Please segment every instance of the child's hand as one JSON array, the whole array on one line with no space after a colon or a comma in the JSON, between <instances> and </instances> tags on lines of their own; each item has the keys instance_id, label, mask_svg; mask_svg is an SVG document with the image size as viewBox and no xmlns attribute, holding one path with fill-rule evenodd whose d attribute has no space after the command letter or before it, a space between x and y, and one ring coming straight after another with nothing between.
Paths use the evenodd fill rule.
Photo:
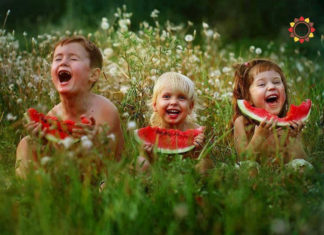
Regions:
<instances>
[{"instance_id":1,"label":"child's hand","mask_svg":"<svg viewBox=\"0 0 324 235\"><path fill-rule=\"evenodd\" d=\"M302 121L291 121L289 122L290 126L288 134L290 137L294 137L295 138L300 134L302 130L305 125Z\"/></svg>"},{"instance_id":2,"label":"child's hand","mask_svg":"<svg viewBox=\"0 0 324 235\"><path fill-rule=\"evenodd\" d=\"M88 136L90 140L91 139L95 139L94 138L98 132L98 127L95 125L96 123L95 119L92 116L89 118L90 122L82 121L82 123L79 123L75 124L75 128L72 129L72 136L75 138L80 138L83 136ZM80 116L81 120L86 120L86 119L85 115L82 115Z\"/></svg>"},{"instance_id":3,"label":"child's hand","mask_svg":"<svg viewBox=\"0 0 324 235\"><path fill-rule=\"evenodd\" d=\"M25 127L30 135L35 137L38 138L43 138L45 136L45 132L43 131L42 130L42 124L34 121L32 121L28 122L25 126Z\"/></svg>"},{"instance_id":4,"label":"child's hand","mask_svg":"<svg viewBox=\"0 0 324 235\"><path fill-rule=\"evenodd\" d=\"M143 147L145 151L149 154L151 154L153 150L153 144L148 143L144 143Z\"/></svg>"},{"instance_id":5,"label":"child's hand","mask_svg":"<svg viewBox=\"0 0 324 235\"><path fill-rule=\"evenodd\" d=\"M271 118L268 122L266 118L257 126L255 126L255 129L254 134L259 137L264 138L264 139L268 137L272 134L274 129L275 129L277 123L278 122L273 120L275 119Z\"/></svg>"},{"instance_id":6,"label":"child's hand","mask_svg":"<svg viewBox=\"0 0 324 235\"><path fill-rule=\"evenodd\" d=\"M206 127L202 127L202 131L204 131L198 135L194 138L194 142L193 143L195 146L195 148L201 148L203 147L204 139L205 141L205 136L203 132L204 132L205 128Z\"/></svg>"}]
</instances>

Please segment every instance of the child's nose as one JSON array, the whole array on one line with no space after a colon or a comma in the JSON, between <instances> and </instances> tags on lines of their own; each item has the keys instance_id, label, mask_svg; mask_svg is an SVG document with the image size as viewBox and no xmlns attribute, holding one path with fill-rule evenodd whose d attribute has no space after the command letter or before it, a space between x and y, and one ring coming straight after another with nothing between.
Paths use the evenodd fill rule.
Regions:
<instances>
[{"instance_id":1,"label":"child's nose","mask_svg":"<svg viewBox=\"0 0 324 235\"><path fill-rule=\"evenodd\" d=\"M175 98L171 98L170 101L171 104L176 104L178 100Z\"/></svg>"},{"instance_id":2,"label":"child's nose","mask_svg":"<svg viewBox=\"0 0 324 235\"><path fill-rule=\"evenodd\" d=\"M275 86L271 81L268 85L268 89L271 90L275 88Z\"/></svg>"}]
</instances>

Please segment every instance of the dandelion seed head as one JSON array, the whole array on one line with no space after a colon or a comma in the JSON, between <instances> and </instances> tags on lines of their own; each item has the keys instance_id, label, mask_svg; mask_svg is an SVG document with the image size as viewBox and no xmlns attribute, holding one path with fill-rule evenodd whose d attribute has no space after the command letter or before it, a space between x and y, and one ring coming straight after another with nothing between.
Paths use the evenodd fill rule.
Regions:
<instances>
[{"instance_id":1,"label":"dandelion seed head","mask_svg":"<svg viewBox=\"0 0 324 235\"><path fill-rule=\"evenodd\" d=\"M207 23L203 22L202 25L204 29L210 28L209 27L209 25Z\"/></svg>"},{"instance_id":2,"label":"dandelion seed head","mask_svg":"<svg viewBox=\"0 0 324 235\"><path fill-rule=\"evenodd\" d=\"M187 34L185 37L185 41L189 42L193 41L194 38L193 37L191 34Z\"/></svg>"},{"instance_id":3,"label":"dandelion seed head","mask_svg":"<svg viewBox=\"0 0 324 235\"><path fill-rule=\"evenodd\" d=\"M42 166L44 166L48 164L52 159L52 158L48 156L45 156L41 158L41 162L40 160Z\"/></svg>"},{"instance_id":4,"label":"dandelion seed head","mask_svg":"<svg viewBox=\"0 0 324 235\"><path fill-rule=\"evenodd\" d=\"M67 149L69 149L72 145L74 143L74 139L71 137L67 137L65 138L58 143L60 143Z\"/></svg>"},{"instance_id":5,"label":"dandelion seed head","mask_svg":"<svg viewBox=\"0 0 324 235\"><path fill-rule=\"evenodd\" d=\"M129 121L127 124L127 128L128 130L132 130L136 129L137 125L135 121Z\"/></svg>"},{"instance_id":6,"label":"dandelion seed head","mask_svg":"<svg viewBox=\"0 0 324 235\"><path fill-rule=\"evenodd\" d=\"M107 18L103 17L101 23L101 27L103 30L107 30L109 27L110 26L108 22Z\"/></svg>"},{"instance_id":7,"label":"dandelion seed head","mask_svg":"<svg viewBox=\"0 0 324 235\"><path fill-rule=\"evenodd\" d=\"M259 55L262 53L262 49L260 48L256 48L255 51L256 54Z\"/></svg>"},{"instance_id":8,"label":"dandelion seed head","mask_svg":"<svg viewBox=\"0 0 324 235\"><path fill-rule=\"evenodd\" d=\"M159 13L160 13L159 10L155 9L151 12L151 15L150 15L153 19L158 17Z\"/></svg>"},{"instance_id":9,"label":"dandelion seed head","mask_svg":"<svg viewBox=\"0 0 324 235\"><path fill-rule=\"evenodd\" d=\"M9 121L15 121L17 118L17 116L12 115L14 114L9 113L6 115L6 119Z\"/></svg>"}]
</instances>

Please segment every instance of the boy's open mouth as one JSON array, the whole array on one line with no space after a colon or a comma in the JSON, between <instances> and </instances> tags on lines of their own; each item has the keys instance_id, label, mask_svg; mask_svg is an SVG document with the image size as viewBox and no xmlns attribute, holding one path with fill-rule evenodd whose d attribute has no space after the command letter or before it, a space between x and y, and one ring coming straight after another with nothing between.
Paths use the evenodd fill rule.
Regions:
<instances>
[{"instance_id":1,"label":"boy's open mouth","mask_svg":"<svg viewBox=\"0 0 324 235\"><path fill-rule=\"evenodd\" d=\"M277 102L278 98L279 98L278 95L271 95L267 97L266 97L265 101L268 103L273 103Z\"/></svg>"},{"instance_id":2,"label":"boy's open mouth","mask_svg":"<svg viewBox=\"0 0 324 235\"><path fill-rule=\"evenodd\" d=\"M72 76L70 72L69 71L61 70L60 72L59 70L58 76L61 83L66 82L70 80Z\"/></svg>"}]
</instances>

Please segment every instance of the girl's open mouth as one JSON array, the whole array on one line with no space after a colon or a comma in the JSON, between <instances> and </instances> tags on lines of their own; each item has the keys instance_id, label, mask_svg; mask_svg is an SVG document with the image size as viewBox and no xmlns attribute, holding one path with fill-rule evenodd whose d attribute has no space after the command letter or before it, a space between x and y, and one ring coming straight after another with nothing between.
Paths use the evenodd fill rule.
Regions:
<instances>
[{"instance_id":1,"label":"girl's open mouth","mask_svg":"<svg viewBox=\"0 0 324 235\"><path fill-rule=\"evenodd\" d=\"M61 70L58 74L59 80L61 83L66 82L70 80L72 76L70 72L69 71Z\"/></svg>"},{"instance_id":2,"label":"girl's open mouth","mask_svg":"<svg viewBox=\"0 0 324 235\"><path fill-rule=\"evenodd\" d=\"M266 97L265 101L267 102L265 103L273 103L277 102L279 97L277 96L279 95L271 95L267 97Z\"/></svg>"},{"instance_id":3,"label":"girl's open mouth","mask_svg":"<svg viewBox=\"0 0 324 235\"><path fill-rule=\"evenodd\" d=\"M167 110L167 113L171 115L174 114L175 115L180 113L180 111L176 110Z\"/></svg>"}]
</instances>

